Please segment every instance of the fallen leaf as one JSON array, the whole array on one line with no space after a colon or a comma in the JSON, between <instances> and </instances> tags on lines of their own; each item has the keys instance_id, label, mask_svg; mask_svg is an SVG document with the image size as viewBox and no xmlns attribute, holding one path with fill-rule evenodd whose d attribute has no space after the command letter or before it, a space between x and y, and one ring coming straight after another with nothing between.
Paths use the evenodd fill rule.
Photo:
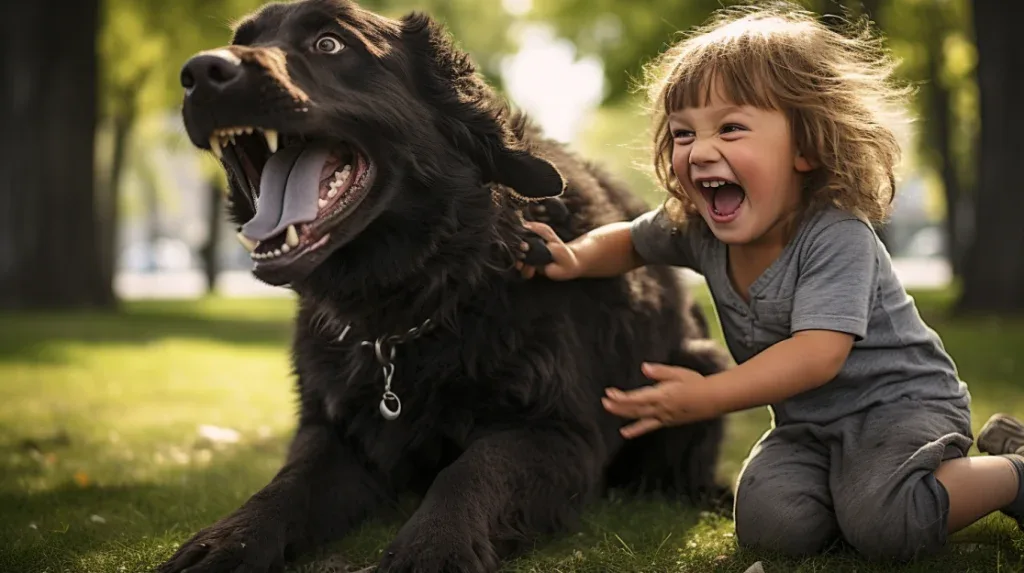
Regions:
<instances>
[{"instance_id":1,"label":"fallen leaf","mask_svg":"<svg viewBox=\"0 0 1024 573\"><path fill-rule=\"evenodd\" d=\"M105 524L106 520L102 517L96 514L94 514L90 516L90 521L94 522L92 523Z\"/></svg>"}]
</instances>

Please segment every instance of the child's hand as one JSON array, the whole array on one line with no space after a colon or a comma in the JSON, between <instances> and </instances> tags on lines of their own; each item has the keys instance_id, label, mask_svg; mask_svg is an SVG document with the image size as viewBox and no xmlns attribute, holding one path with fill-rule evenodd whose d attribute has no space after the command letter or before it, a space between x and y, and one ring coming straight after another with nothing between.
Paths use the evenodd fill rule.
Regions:
<instances>
[{"instance_id":1,"label":"child's hand","mask_svg":"<svg viewBox=\"0 0 1024 573\"><path fill-rule=\"evenodd\" d=\"M556 280L567 280L577 278L580 274L581 270L579 261L574 252L554 231L551 227L543 223L528 220L524 225L546 241L546 245L554 261L539 269L521 261L516 264L524 278L532 278L538 270L549 279Z\"/></svg>"},{"instance_id":2,"label":"child's hand","mask_svg":"<svg viewBox=\"0 0 1024 573\"><path fill-rule=\"evenodd\" d=\"M690 369L665 365L644 363L643 368L644 375L658 383L626 392L613 388L606 389L607 397L602 397L602 403L609 412L618 416L638 420L619 431L626 439L633 438L665 426L677 425L709 419L721 415L715 388L704 376Z\"/></svg>"}]
</instances>

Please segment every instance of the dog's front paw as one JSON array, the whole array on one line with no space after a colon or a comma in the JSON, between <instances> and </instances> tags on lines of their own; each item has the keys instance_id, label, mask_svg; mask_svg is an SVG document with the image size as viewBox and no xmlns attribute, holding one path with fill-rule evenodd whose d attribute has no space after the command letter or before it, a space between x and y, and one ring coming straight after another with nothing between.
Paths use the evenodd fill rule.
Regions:
<instances>
[{"instance_id":1,"label":"dog's front paw","mask_svg":"<svg viewBox=\"0 0 1024 573\"><path fill-rule=\"evenodd\" d=\"M557 198L549 198L537 203L531 204L529 208L529 216L533 220L545 223L554 227L561 226L569 221L571 214L568 208L563 201Z\"/></svg>"},{"instance_id":2,"label":"dog's front paw","mask_svg":"<svg viewBox=\"0 0 1024 573\"><path fill-rule=\"evenodd\" d=\"M431 517L412 521L406 524L385 552L377 573L492 573L498 570L499 560L485 530L481 528L475 528L464 520Z\"/></svg>"},{"instance_id":3,"label":"dog's front paw","mask_svg":"<svg viewBox=\"0 0 1024 573\"><path fill-rule=\"evenodd\" d=\"M283 532L272 524L239 512L220 521L200 531L187 541L165 562L157 568L157 573L212 573L244 571L254 573L277 573L284 570L284 545Z\"/></svg>"}]
</instances>

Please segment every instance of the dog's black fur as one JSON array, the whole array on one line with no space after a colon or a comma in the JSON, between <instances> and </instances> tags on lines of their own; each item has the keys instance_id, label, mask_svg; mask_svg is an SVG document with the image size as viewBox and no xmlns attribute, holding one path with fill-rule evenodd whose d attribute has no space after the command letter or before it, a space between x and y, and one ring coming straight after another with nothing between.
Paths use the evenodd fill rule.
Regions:
<instances>
[{"instance_id":1,"label":"dog's black fur","mask_svg":"<svg viewBox=\"0 0 1024 573\"><path fill-rule=\"evenodd\" d=\"M370 195L324 260L290 283L300 296L292 353L300 400L298 427L284 466L271 482L234 513L193 536L161 567L161 571L260 571L278 571L287 560L340 537L407 491L423 495L421 503L383 554L380 572L495 571L501 559L543 534L568 530L585 503L613 487L705 502L729 493L714 480L723 425L721 419L658 431L625 444L617 431L624 422L604 412L600 400L605 387L635 388L648 382L638 368L643 360L687 366L709 375L725 367L725 356L708 338L706 322L671 269L650 267L617 278L555 282L539 278L524 281L513 267L520 243L528 236L518 216L547 221L565 238L642 213L646 206L599 169L538 134L479 79L472 65L429 17L416 13L396 21L363 10L346 0L310 0L286 5L269 5L239 24L232 47L243 73L232 87L204 92L193 75L182 113L193 144L205 149L212 128L249 125L355 142L377 163L378 175ZM418 326L429 318L436 327L395 346L394 388L402 401L401 417L388 422L377 412L384 378L369 341ZM240 225L254 216L245 179L230 169L231 219ZM313 54L307 47L325 29L341 37L347 46L338 54ZM287 55L287 72L273 71L264 51L273 46ZM508 189L531 199L549 199L522 206Z\"/></svg>"}]
</instances>

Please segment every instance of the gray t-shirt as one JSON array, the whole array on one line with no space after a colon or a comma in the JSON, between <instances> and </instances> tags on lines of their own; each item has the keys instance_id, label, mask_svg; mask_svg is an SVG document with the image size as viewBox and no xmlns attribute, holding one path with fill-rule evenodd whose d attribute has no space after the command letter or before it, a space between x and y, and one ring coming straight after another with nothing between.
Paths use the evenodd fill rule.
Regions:
<instances>
[{"instance_id":1,"label":"gray t-shirt","mask_svg":"<svg viewBox=\"0 0 1024 573\"><path fill-rule=\"evenodd\" d=\"M660 206L636 219L630 229L635 248L646 263L690 268L704 276L713 299L727 345L738 364L800 330L823 329L845 332L856 336L853 348L839 374L828 383L771 406L776 423L799 422L826 423L877 404L900 400L955 399L969 406L970 396L936 333L923 322L914 303L894 273L887 250L867 223L840 209L826 208L807 214L797 232L778 257L750 287L750 304L738 295L728 276L726 245L715 238L705 224L675 226Z\"/></svg>"}]
</instances>

